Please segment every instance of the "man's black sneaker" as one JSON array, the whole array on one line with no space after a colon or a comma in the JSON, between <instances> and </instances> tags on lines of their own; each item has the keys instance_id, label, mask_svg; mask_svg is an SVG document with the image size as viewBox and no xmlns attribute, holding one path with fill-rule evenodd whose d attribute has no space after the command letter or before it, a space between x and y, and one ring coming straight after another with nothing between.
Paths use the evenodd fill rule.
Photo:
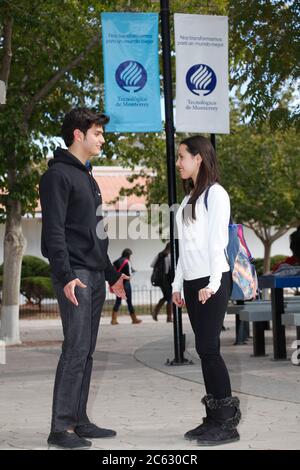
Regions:
<instances>
[{"instance_id":1,"label":"man's black sneaker","mask_svg":"<svg viewBox=\"0 0 300 470\"><path fill-rule=\"evenodd\" d=\"M60 432L51 432L47 440L49 447L55 447L65 449L86 449L91 447L92 443L85 439L78 436L75 432L62 431Z\"/></svg>"},{"instance_id":2,"label":"man's black sneaker","mask_svg":"<svg viewBox=\"0 0 300 470\"><path fill-rule=\"evenodd\" d=\"M92 423L87 423L89 424L79 425L75 427L75 431L77 435L83 438L110 438L116 436L116 431L109 429L101 428Z\"/></svg>"}]
</instances>

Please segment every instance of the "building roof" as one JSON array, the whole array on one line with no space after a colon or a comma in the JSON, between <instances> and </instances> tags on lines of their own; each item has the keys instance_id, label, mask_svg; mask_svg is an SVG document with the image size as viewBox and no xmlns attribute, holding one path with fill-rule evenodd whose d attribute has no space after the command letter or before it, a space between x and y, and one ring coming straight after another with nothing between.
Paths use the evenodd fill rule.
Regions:
<instances>
[{"instance_id":1,"label":"building roof","mask_svg":"<svg viewBox=\"0 0 300 470\"><path fill-rule=\"evenodd\" d=\"M132 183L128 181L127 177L143 172L151 176L155 175L152 170L146 170L141 167L135 167L134 170L128 169L118 166L93 166L93 175L99 186L102 194L103 204L103 209L109 212L113 212L117 211L121 212L126 211L146 211L146 200L145 196L130 195L125 198L118 198L121 188L130 188L137 184L145 185L146 181L146 177L140 177ZM37 214L42 212L39 199L35 211ZM120 199L114 203L110 202L116 199L116 198Z\"/></svg>"},{"instance_id":2,"label":"building roof","mask_svg":"<svg viewBox=\"0 0 300 470\"><path fill-rule=\"evenodd\" d=\"M142 206L146 206L146 200L145 196L138 196L134 194L120 199L119 195L121 188L131 188L137 184L144 186L146 182L146 178L141 176L132 183L128 181L128 177L145 171L141 167L137 167L133 170L115 166L109 167L97 167L93 167L93 175L99 186L102 194L104 210L130 210L130 206L140 206L142 211ZM146 171L150 175L154 174L150 171ZM112 204L111 201L117 200L115 203Z\"/></svg>"}]
</instances>

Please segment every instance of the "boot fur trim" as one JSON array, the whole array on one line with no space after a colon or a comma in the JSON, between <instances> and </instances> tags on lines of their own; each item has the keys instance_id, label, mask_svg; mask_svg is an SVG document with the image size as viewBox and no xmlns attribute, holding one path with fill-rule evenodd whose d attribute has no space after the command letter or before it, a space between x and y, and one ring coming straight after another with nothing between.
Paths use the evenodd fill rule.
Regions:
<instances>
[{"instance_id":1,"label":"boot fur trim","mask_svg":"<svg viewBox=\"0 0 300 470\"><path fill-rule=\"evenodd\" d=\"M232 418L228 418L221 424L221 428L225 431L227 431L235 429L238 425L240 421L241 417L241 413L239 408L236 408L236 412L234 416Z\"/></svg>"},{"instance_id":2,"label":"boot fur trim","mask_svg":"<svg viewBox=\"0 0 300 470\"><path fill-rule=\"evenodd\" d=\"M235 429L239 423L241 418L241 412L239 407L240 401L238 397L228 397L220 399L216 399L210 394L203 397L201 401L208 409L213 410L220 409L224 407L228 407L235 408L236 411L233 417L228 418L220 423L221 427L224 431Z\"/></svg>"},{"instance_id":3,"label":"boot fur trim","mask_svg":"<svg viewBox=\"0 0 300 470\"><path fill-rule=\"evenodd\" d=\"M211 410L218 409L225 407L234 407L239 408L240 401L238 397L231 397L233 396L223 398L221 399L216 399L210 394L205 396L204 396L201 401L201 402Z\"/></svg>"}]
</instances>

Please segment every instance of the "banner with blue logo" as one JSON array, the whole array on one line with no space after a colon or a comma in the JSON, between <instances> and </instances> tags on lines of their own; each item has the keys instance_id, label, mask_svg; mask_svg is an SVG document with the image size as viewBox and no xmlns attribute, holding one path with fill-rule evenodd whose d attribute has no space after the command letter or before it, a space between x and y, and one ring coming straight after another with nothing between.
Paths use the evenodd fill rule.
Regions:
<instances>
[{"instance_id":1,"label":"banner with blue logo","mask_svg":"<svg viewBox=\"0 0 300 470\"><path fill-rule=\"evenodd\" d=\"M157 132L162 130L162 124L160 102L159 66L158 57L158 14L154 13L101 13L104 65L105 113L110 116L110 121L106 126L106 131L117 132Z\"/></svg>"},{"instance_id":2,"label":"banner with blue logo","mask_svg":"<svg viewBox=\"0 0 300 470\"><path fill-rule=\"evenodd\" d=\"M175 26L176 70L176 131L183 132L229 133L229 99L228 76L228 17L212 15L174 14Z\"/></svg>"}]
</instances>

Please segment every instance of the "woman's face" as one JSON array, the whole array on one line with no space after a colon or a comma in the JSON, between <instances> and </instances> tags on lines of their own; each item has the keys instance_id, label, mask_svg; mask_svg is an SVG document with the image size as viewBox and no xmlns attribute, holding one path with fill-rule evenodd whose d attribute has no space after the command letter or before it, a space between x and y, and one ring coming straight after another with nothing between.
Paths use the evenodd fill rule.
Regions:
<instances>
[{"instance_id":1,"label":"woman's face","mask_svg":"<svg viewBox=\"0 0 300 470\"><path fill-rule=\"evenodd\" d=\"M188 150L186 144L180 144L178 151L178 157L176 162L176 166L179 170L181 178L186 179L192 178L195 183L198 173L202 160L201 156L198 154L194 156Z\"/></svg>"}]
</instances>

